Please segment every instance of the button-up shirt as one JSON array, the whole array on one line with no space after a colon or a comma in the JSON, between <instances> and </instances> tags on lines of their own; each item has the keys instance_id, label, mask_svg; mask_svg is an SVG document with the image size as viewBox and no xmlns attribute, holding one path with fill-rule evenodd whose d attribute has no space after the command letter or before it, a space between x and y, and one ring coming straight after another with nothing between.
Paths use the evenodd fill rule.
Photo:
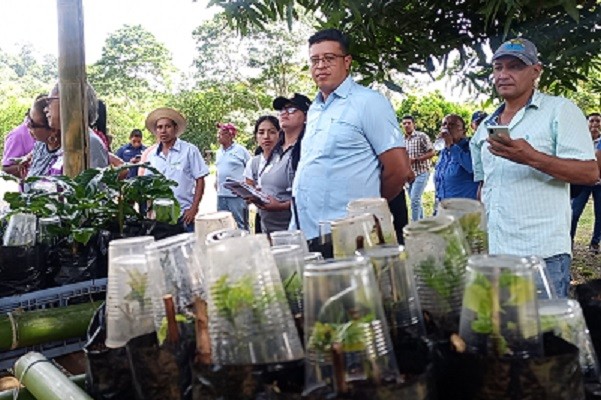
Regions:
<instances>
[{"instance_id":1,"label":"button-up shirt","mask_svg":"<svg viewBox=\"0 0 601 400\"><path fill-rule=\"evenodd\" d=\"M415 159L423 155L428 152L434 150L430 139L427 134L419 131L414 131L409 135L405 135L406 146L408 155L410 159ZM429 171L431 167L430 159L427 160L412 162L411 167L416 176L420 175Z\"/></svg>"},{"instance_id":2,"label":"button-up shirt","mask_svg":"<svg viewBox=\"0 0 601 400\"><path fill-rule=\"evenodd\" d=\"M468 138L463 138L457 143L443 149L439 154L439 159L435 169L435 173L434 180L435 184L436 198L440 200L451 198L470 198L475 199L477 195L478 183L474 181L473 170Z\"/></svg>"},{"instance_id":3,"label":"button-up shirt","mask_svg":"<svg viewBox=\"0 0 601 400\"><path fill-rule=\"evenodd\" d=\"M126 162L130 162L134 158L141 155L146 150L146 146L142 145L137 147L133 146L130 142L117 149L116 156L120 158ZM133 177L138 175L138 167L131 167L128 172L128 178Z\"/></svg>"},{"instance_id":4,"label":"button-up shirt","mask_svg":"<svg viewBox=\"0 0 601 400\"><path fill-rule=\"evenodd\" d=\"M173 192L180 206L182 213L191 207L194 196L196 186L196 180L209 174L209 170L201 155L197 147L189 143L178 138L170 149L166 155L162 152L162 142L157 146L156 151L152 151L149 155L148 162L167 178L177 182L177 186L173 186ZM153 172L146 168L145 174L149 176Z\"/></svg>"},{"instance_id":5,"label":"button-up shirt","mask_svg":"<svg viewBox=\"0 0 601 400\"><path fill-rule=\"evenodd\" d=\"M564 253L571 254L571 243L570 234L571 212L569 196L569 184L533 168L494 155L489 151L487 126L496 123L503 109L503 105L480 126L470 143L475 180L484 181L481 196L488 216L489 250L491 254L536 255L544 258ZM595 160L591 136L583 112L572 102L561 97L550 96L535 91L530 101L513 118L509 124L509 131L512 139L524 138L536 151L564 159Z\"/></svg>"},{"instance_id":6,"label":"button-up shirt","mask_svg":"<svg viewBox=\"0 0 601 400\"><path fill-rule=\"evenodd\" d=\"M230 190L223 187L223 185L228 177L238 181L242 181L244 177L244 171L246 164L251 157L247 149L237 143L234 142L225 150L222 145L217 151L216 156L217 180L217 196L233 197L237 196Z\"/></svg>"},{"instance_id":7,"label":"button-up shirt","mask_svg":"<svg viewBox=\"0 0 601 400\"><path fill-rule=\"evenodd\" d=\"M293 195L300 227L308 239L318 237L319 222L332 220L344 216L348 202L355 199L365 197L380 197L381 167L378 156L388 150L405 146L395 113L389 101L380 94L356 83L348 76L337 89L324 100L320 92L308 111L306 130L302 142L300 160L293 184ZM296 228L294 217L291 223L291 228Z\"/></svg>"}]
</instances>

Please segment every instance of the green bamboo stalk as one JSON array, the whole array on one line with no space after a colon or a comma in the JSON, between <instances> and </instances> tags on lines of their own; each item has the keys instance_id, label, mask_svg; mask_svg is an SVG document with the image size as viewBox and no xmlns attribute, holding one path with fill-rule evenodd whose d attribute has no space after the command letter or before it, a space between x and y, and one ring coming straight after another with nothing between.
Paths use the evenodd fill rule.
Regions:
<instances>
[{"instance_id":1,"label":"green bamboo stalk","mask_svg":"<svg viewBox=\"0 0 601 400\"><path fill-rule=\"evenodd\" d=\"M49 342L83 336L96 309L100 306L101 302L91 302L72 306L23 312L12 312L12 319L7 315L0 316L0 351L41 344ZM17 331L15 336L13 329L16 325Z\"/></svg>"},{"instance_id":2,"label":"green bamboo stalk","mask_svg":"<svg viewBox=\"0 0 601 400\"><path fill-rule=\"evenodd\" d=\"M21 382L37 400L62 400L66 399L75 400L92 400L92 397L87 394L60 371L40 353L33 352L29 352L17 360L14 367L15 375Z\"/></svg>"},{"instance_id":3,"label":"green bamboo stalk","mask_svg":"<svg viewBox=\"0 0 601 400\"><path fill-rule=\"evenodd\" d=\"M31 394L27 388L22 388L18 391L18 395L15 399L15 389L0 392L0 400L36 400L36 398ZM85 384L85 373L80 375L70 376L69 380L74 383L79 387L83 389Z\"/></svg>"}]
</instances>

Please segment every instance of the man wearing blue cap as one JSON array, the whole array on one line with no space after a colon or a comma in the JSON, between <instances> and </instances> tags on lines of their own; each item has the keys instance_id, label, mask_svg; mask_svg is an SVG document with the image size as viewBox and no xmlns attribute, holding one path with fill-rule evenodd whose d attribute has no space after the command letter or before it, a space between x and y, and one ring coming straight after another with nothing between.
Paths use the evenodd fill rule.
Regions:
<instances>
[{"instance_id":1,"label":"man wearing blue cap","mask_svg":"<svg viewBox=\"0 0 601 400\"><path fill-rule=\"evenodd\" d=\"M569 193L569 183L592 185L600 179L592 143L584 114L575 104L564 98L546 95L535 89L542 70L535 45L526 39L518 38L503 43L495 52L492 59L494 85L503 102L491 116L485 119L470 142L474 171L474 179L481 182L481 198L487 209L489 236L489 249L491 254L508 254L522 256L536 255L545 259L549 273L559 296L567 297L570 280L571 249L570 230L571 211ZM500 130L492 127L496 125L505 127Z\"/></svg>"},{"instance_id":2,"label":"man wearing blue cap","mask_svg":"<svg viewBox=\"0 0 601 400\"><path fill-rule=\"evenodd\" d=\"M486 112L479 110L472 114L470 125L470 126L474 132L476 132L480 124L488 115Z\"/></svg>"}]
</instances>

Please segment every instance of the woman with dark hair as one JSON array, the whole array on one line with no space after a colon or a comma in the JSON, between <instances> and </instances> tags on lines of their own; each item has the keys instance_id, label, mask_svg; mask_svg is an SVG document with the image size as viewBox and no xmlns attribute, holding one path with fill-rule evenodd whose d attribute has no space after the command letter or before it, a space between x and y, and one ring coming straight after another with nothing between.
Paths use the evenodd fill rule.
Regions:
<instances>
[{"instance_id":1,"label":"woman with dark hair","mask_svg":"<svg viewBox=\"0 0 601 400\"><path fill-rule=\"evenodd\" d=\"M291 98L279 97L274 100L273 105L274 109L279 111L279 121L282 132L277 146L268 161L266 170L261 177L261 190L270 197L268 203L255 203L260 211L263 232L269 233L282 230L287 230L290 223L292 202L292 184L300 156L300 145L305 126L307 112L311 103L306 96L297 93Z\"/></svg>"},{"instance_id":2,"label":"woman with dark hair","mask_svg":"<svg viewBox=\"0 0 601 400\"><path fill-rule=\"evenodd\" d=\"M47 101L46 97L38 97L32 106L26 118L27 126L32 136L35 138L36 142L34 146L27 176L41 176L62 175L62 167L63 153L61 145L61 135L59 130L51 128L44 110L47 105Z\"/></svg>"}]
</instances>

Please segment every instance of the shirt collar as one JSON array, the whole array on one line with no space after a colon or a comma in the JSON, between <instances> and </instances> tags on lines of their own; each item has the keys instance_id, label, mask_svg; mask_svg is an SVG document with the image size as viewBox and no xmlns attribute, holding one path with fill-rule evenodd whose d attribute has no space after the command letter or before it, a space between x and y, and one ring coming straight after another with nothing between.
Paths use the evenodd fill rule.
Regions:
<instances>
[{"instance_id":1,"label":"shirt collar","mask_svg":"<svg viewBox=\"0 0 601 400\"><path fill-rule=\"evenodd\" d=\"M352 87L355 83L349 74L341 84L332 92L328 98L334 93L337 97L343 98L347 98L349 95ZM315 101L323 103L323 95L320 90L317 95Z\"/></svg>"},{"instance_id":2,"label":"shirt collar","mask_svg":"<svg viewBox=\"0 0 601 400\"><path fill-rule=\"evenodd\" d=\"M169 151L173 151L172 150L179 152L181 151L181 142L179 138L176 138L176 140L174 144L170 149ZM157 147L156 153L158 156L161 152L163 143L161 142L160 141Z\"/></svg>"},{"instance_id":3,"label":"shirt collar","mask_svg":"<svg viewBox=\"0 0 601 400\"><path fill-rule=\"evenodd\" d=\"M527 102L523 108L525 109L532 108L538 109L542 100L542 94L538 90L534 90L532 95ZM505 102L503 102L495 111L491 116L484 121L486 126L491 125L498 125L498 119L500 115L504 110L505 106Z\"/></svg>"}]
</instances>

